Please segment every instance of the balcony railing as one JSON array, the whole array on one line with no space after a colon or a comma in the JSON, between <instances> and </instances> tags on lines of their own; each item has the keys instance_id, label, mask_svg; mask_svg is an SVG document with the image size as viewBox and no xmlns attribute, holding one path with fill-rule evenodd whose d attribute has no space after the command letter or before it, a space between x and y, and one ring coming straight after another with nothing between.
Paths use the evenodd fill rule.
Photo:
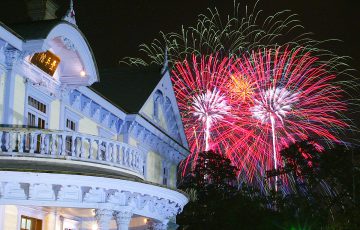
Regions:
<instances>
[{"instance_id":1,"label":"balcony railing","mask_svg":"<svg viewBox=\"0 0 360 230\"><path fill-rule=\"evenodd\" d=\"M28 157L62 159L100 164L114 167L120 169L128 170L143 178L145 152L141 149L115 140L75 132L28 128L0 127L0 156Z\"/></svg>"}]
</instances>

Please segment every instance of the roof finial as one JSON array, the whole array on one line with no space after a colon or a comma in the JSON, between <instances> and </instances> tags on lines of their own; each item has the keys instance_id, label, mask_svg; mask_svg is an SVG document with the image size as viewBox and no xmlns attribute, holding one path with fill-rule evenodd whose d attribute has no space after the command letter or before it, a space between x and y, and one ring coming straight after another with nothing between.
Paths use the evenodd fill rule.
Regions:
<instances>
[{"instance_id":1,"label":"roof finial","mask_svg":"<svg viewBox=\"0 0 360 230\"><path fill-rule=\"evenodd\" d=\"M163 68L162 66L161 73L164 74L168 69L168 50L166 45L165 49L164 58Z\"/></svg>"},{"instance_id":2,"label":"roof finial","mask_svg":"<svg viewBox=\"0 0 360 230\"><path fill-rule=\"evenodd\" d=\"M70 23L76 25L75 14L75 12L73 6L73 0L70 0L70 6L66 13L62 19L69 22Z\"/></svg>"}]
</instances>

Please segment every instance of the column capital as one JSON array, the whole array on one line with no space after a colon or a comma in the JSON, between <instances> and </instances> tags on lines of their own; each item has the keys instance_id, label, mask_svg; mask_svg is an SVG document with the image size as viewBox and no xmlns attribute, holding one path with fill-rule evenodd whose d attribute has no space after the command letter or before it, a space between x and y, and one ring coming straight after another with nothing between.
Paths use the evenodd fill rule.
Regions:
<instances>
[{"instance_id":1,"label":"column capital","mask_svg":"<svg viewBox=\"0 0 360 230\"><path fill-rule=\"evenodd\" d=\"M95 218L97 222L98 228L100 230L109 230L110 226L110 222L113 217L113 210L104 208L100 208L95 210Z\"/></svg>"},{"instance_id":2,"label":"column capital","mask_svg":"<svg viewBox=\"0 0 360 230\"><path fill-rule=\"evenodd\" d=\"M19 57L20 53L20 51L14 48L7 47L4 51L5 57L5 61L6 67L7 69L11 69L13 66L13 65Z\"/></svg>"},{"instance_id":3,"label":"column capital","mask_svg":"<svg viewBox=\"0 0 360 230\"><path fill-rule=\"evenodd\" d=\"M114 214L117 225L117 229L120 230L128 230L129 226L133 213L133 208L129 206L118 206L115 211Z\"/></svg>"}]
</instances>

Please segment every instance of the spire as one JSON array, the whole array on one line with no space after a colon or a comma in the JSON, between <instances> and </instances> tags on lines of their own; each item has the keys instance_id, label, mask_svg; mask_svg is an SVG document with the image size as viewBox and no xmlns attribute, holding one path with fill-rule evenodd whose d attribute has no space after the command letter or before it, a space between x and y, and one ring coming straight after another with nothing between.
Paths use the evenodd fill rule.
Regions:
<instances>
[{"instance_id":1,"label":"spire","mask_svg":"<svg viewBox=\"0 0 360 230\"><path fill-rule=\"evenodd\" d=\"M164 74L168 69L168 51L167 47L165 47L164 60L163 66L161 70L161 73Z\"/></svg>"},{"instance_id":2,"label":"spire","mask_svg":"<svg viewBox=\"0 0 360 230\"><path fill-rule=\"evenodd\" d=\"M75 14L75 12L73 6L73 0L70 0L70 6L66 13L63 17L62 19L72 24L76 25Z\"/></svg>"}]
</instances>

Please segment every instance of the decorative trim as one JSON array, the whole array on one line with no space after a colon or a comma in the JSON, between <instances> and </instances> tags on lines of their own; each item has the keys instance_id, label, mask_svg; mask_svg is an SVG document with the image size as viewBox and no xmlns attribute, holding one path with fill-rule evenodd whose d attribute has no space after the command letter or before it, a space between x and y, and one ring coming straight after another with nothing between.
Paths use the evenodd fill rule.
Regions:
<instances>
[{"instance_id":1,"label":"decorative trim","mask_svg":"<svg viewBox=\"0 0 360 230\"><path fill-rule=\"evenodd\" d=\"M0 195L0 205L21 205L63 207L105 209L117 211L121 211L123 206L127 206L133 214L139 215L155 219L162 222L180 213L188 200L184 195L176 191L152 185L142 183L116 179L86 176L56 174L0 171L0 186L3 192Z\"/></svg>"}]
</instances>

